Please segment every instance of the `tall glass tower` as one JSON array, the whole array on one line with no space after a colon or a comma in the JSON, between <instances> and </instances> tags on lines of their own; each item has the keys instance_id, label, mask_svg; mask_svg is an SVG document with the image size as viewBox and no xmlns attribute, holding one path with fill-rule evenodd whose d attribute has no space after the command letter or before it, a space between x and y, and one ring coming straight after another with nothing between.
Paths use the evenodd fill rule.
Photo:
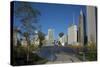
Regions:
<instances>
[{"instance_id":1,"label":"tall glass tower","mask_svg":"<svg viewBox=\"0 0 100 67\"><path fill-rule=\"evenodd\" d=\"M86 32L85 27L85 21L84 16L82 11L81 9L79 18L78 31L78 41L80 45L84 46L85 42L84 39L85 41L85 30Z\"/></svg>"}]
</instances>

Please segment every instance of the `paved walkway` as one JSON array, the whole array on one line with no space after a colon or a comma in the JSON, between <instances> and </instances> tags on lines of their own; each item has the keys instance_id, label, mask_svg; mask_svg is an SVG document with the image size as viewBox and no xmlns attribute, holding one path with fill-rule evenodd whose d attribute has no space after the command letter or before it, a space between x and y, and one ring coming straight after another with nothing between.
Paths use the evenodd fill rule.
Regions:
<instances>
[{"instance_id":1,"label":"paved walkway","mask_svg":"<svg viewBox=\"0 0 100 67\"><path fill-rule=\"evenodd\" d=\"M77 62L81 62L75 55L71 55L66 53L59 53L61 54L56 54L57 58L56 60L52 61L48 61L47 64L52 64L55 63L53 64L58 63L66 63Z\"/></svg>"},{"instance_id":2,"label":"paved walkway","mask_svg":"<svg viewBox=\"0 0 100 67\"><path fill-rule=\"evenodd\" d=\"M74 50L66 47L50 46L45 46L41 48L37 54L41 57L46 58L50 61L47 62L47 64L51 64L55 63L53 64L58 63L67 63L74 62L78 62L82 61L80 60L76 57L74 52L72 51Z\"/></svg>"}]
</instances>

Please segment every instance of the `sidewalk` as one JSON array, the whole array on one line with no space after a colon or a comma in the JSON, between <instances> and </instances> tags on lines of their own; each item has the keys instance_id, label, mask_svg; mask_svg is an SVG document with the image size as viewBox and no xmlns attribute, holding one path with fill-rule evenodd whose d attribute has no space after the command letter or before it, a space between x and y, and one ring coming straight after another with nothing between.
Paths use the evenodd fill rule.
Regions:
<instances>
[{"instance_id":1,"label":"sidewalk","mask_svg":"<svg viewBox=\"0 0 100 67\"><path fill-rule=\"evenodd\" d=\"M61 54L56 54L57 58L55 61L50 61L45 64L50 64L63 63L68 63L77 62L81 62L81 60L80 60L76 57L74 56L76 55L72 55L65 53L59 53Z\"/></svg>"}]
</instances>

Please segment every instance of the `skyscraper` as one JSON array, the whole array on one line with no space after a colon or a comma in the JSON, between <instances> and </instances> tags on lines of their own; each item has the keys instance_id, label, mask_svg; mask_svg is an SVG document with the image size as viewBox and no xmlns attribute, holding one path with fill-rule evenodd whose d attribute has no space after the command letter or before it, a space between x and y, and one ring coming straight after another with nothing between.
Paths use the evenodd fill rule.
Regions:
<instances>
[{"instance_id":1,"label":"skyscraper","mask_svg":"<svg viewBox=\"0 0 100 67\"><path fill-rule=\"evenodd\" d=\"M73 22L70 26L69 24L68 31L68 44L71 44L72 45L77 43L77 26L75 24L74 17L74 13L73 16Z\"/></svg>"},{"instance_id":2,"label":"skyscraper","mask_svg":"<svg viewBox=\"0 0 100 67\"><path fill-rule=\"evenodd\" d=\"M78 31L78 40L79 44L83 46L85 43L85 36L86 32L85 27L86 29L85 24L85 18L83 13L81 9L80 13L79 18Z\"/></svg>"},{"instance_id":3,"label":"skyscraper","mask_svg":"<svg viewBox=\"0 0 100 67\"><path fill-rule=\"evenodd\" d=\"M54 42L54 30L52 29L48 29L48 43L51 44Z\"/></svg>"},{"instance_id":4,"label":"skyscraper","mask_svg":"<svg viewBox=\"0 0 100 67\"><path fill-rule=\"evenodd\" d=\"M96 27L96 23L97 25L96 18L96 7L91 6L87 6L86 8L87 12L87 32L88 38L88 42L94 41L96 44L96 38L97 40L96 35L97 34Z\"/></svg>"},{"instance_id":5,"label":"skyscraper","mask_svg":"<svg viewBox=\"0 0 100 67\"><path fill-rule=\"evenodd\" d=\"M73 44L77 43L77 26L73 24L72 25L68 27L68 44Z\"/></svg>"}]
</instances>

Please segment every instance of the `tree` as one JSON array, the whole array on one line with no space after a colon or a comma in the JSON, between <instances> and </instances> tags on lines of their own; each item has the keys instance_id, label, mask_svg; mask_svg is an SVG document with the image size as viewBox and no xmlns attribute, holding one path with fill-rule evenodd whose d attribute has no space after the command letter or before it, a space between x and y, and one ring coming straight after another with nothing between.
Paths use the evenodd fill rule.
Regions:
<instances>
[{"instance_id":1,"label":"tree","mask_svg":"<svg viewBox=\"0 0 100 67\"><path fill-rule=\"evenodd\" d=\"M39 47L41 47L43 44L43 40L45 40L45 34L43 32L39 31L38 34L40 41Z\"/></svg>"},{"instance_id":2,"label":"tree","mask_svg":"<svg viewBox=\"0 0 100 67\"><path fill-rule=\"evenodd\" d=\"M30 3L24 2L15 2L14 6L15 10L14 8L14 13L16 18L19 19L20 22L18 26L17 24L17 27L21 33L23 37L24 36L25 37L28 45L27 46L27 63L29 60L29 48L31 36L35 34L35 31L38 27L37 23L38 17L40 14L40 12L36 9L33 8Z\"/></svg>"}]
</instances>

